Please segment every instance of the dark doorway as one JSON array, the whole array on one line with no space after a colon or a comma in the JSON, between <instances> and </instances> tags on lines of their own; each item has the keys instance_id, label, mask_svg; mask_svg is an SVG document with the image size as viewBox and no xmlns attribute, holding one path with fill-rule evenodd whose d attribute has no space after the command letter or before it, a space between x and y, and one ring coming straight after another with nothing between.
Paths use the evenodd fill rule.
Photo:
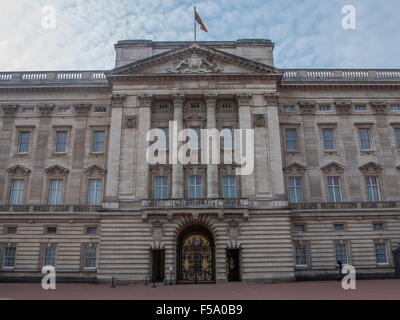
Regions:
<instances>
[{"instance_id":1,"label":"dark doorway","mask_svg":"<svg viewBox=\"0 0 400 320\"><path fill-rule=\"evenodd\" d=\"M165 254L164 250L152 250L152 279L153 281L153 277L156 282L160 282L164 281L165 275L164 276L165 264Z\"/></svg>"},{"instance_id":2,"label":"dark doorway","mask_svg":"<svg viewBox=\"0 0 400 320\"><path fill-rule=\"evenodd\" d=\"M395 274L397 278L400 278L400 248L397 249L393 251L395 267Z\"/></svg>"},{"instance_id":3,"label":"dark doorway","mask_svg":"<svg viewBox=\"0 0 400 320\"><path fill-rule=\"evenodd\" d=\"M184 230L178 237L177 256L177 277L179 283L215 283L215 265L214 250L215 252L213 237L211 233L206 228L199 226L192 226Z\"/></svg>"},{"instance_id":4,"label":"dark doorway","mask_svg":"<svg viewBox=\"0 0 400 320\"><path fill-rule=\"evenodd\" d=\"M239 282L240 280L240 253L239 249L228 249L227 252L227 277L229 282Z\"/></svg>"}]
</instances>

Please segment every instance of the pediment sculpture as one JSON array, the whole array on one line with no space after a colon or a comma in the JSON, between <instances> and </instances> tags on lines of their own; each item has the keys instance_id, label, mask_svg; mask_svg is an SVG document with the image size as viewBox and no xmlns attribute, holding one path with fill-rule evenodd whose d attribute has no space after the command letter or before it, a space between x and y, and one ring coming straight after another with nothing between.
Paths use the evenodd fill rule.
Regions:
<instances>
[{"instance_id":1,"label":"pediment sculpture","mask_svg":"<svg viewBox=\"0 0 400 320\"><path fill-rule=\"evenodd\" d=\"M218 67L214 59L210 56L204 57L204 58L195 53L192 53L191 56L182 58L175 64L172 66L167 68L167 72L172 73L220 73L223 69Z\"/></svg>"}]
</instances>

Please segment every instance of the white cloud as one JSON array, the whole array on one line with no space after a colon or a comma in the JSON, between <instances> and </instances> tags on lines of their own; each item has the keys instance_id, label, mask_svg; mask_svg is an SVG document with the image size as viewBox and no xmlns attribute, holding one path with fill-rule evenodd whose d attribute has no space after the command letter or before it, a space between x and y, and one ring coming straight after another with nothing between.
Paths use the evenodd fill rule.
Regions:
<instances>
[{"instance_id":1,"label":"white cloud","mask_svg":"<svg viewBox=\"0 0 400 320\"><path fill-rule=\"evenodd\" d=\"M121 39L183 40L191 41L193 37L193 1L186 0L38 0L14 0L2 8L0 15L0 70L31 70L112 69L114 62L114 44ZM198 40L234 40L240 38L269 38L276 43L275 64L281 68L368 68L400 68L400 61L398 57L400 39L399 22L397 15L400 5L399 0L352 0L351 4L357 8L357 31L346 31L341 28L341 7L349 2L342 0L305 0L301 1L281 0L271 0L267 2L262 0L224 0L218 1L200 0L195 3L209 31L208 35L198 30ZM54 5L57 13L57 30L44 30L41 26L41 7L47 4Z\"/></svg>"}]
</instances>

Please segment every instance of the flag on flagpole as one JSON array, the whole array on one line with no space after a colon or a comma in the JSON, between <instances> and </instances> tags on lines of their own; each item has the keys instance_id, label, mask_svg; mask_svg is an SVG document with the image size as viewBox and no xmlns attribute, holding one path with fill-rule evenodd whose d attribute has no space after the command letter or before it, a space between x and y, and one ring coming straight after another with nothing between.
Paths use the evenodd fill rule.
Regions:
<instances>
[{"instance_id":1,"label":"flag on flagpole","mask_svg":"<svg viewBox=\"0 0 400 320\"><path fill-rule=\"evenodd\" d=\"M208 31L201 18L197 12L195 7L194 13L195 11L195 19L200 26L200 29L206 32L208 32Z\"/></svg>"}]
</instances>

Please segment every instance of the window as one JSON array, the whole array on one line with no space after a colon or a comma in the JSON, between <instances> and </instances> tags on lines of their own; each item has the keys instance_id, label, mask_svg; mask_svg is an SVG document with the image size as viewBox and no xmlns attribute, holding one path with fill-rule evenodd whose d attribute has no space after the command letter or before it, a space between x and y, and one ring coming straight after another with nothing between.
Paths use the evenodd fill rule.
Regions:
<instances>
[{"instance_id":1,"label":"window","mask_svg":"<svg viewBox=\"0 0 400 320\"><path fill-rule=\"evenodd\" d=\"M336 257L336 261L340 261L344 264L346 264L348 263L347 254L347 249L345 244L337 244L336 246L335 244Z\"/></svg>"},{"instance_id":2,"label":"window","mask_svg":"<svg viewBox=\"0 0 400 320\"><path fill-rule=\"evenodd\" d=\"M191 104L191 109L199 109L200 108L200 104L196 103L197 104Z\"/></svg>"},{"instance_id":3,"label":"window","mask_svg":"<svg viewBox=\"0 0 400 320\"><path fill-rule=\"evenodd\" d=\"M342 224L335 224L334 227L334 231L336 232L340 232L344 231L344 225Z\"/></svg>"},{"instance_id":4,"label":"window","mask_svg":"<svg viewBox=\"0 0 400 320\"><path fill-rule=\"evenodd\" d=\"M67 113L71 113L71 107L59 107L58 109L58 113L63 114Z\"/></svg>"},{"instance_id":5,"label":"window","mask_svg":"<svg viewBox=\"0 0 400 320\"><path fill-rule=\"evenodd\" d=\"M156 177L155 180L155 187L154 198L162 200L163 199L168 199L169 195L168 194L168 177Z\"/></svg>"},{"instance_id":6,"label":"window","mask_svg":"<svg viewBox=\"0 0 400 320\"><path fill-rule=\"evenodd\" d=\"M374 223L373 226L373 230L376 231L383 231L384 228L382 223Z\"/></svg>"},{"instance_id":7,"label":"window","mask_svg":"<svg viewBox=\"0 0 400 320\"><path fill-rule=\"evenodd\" d=\"M367 151L372 149L371 147L370 130L368 129L360 129L359 133L360 135L360 142L361 150L363 151Z\"/></svg>"},{"instance_id":8,"label":"window","mask_svg":"<svg viewBox=\"0 0 400 320\"><path fill-rule=\"evenodd\" d=\"M391 111L400 111L400 105L391 105L390 108Z\"/></svg>"},{"instance_id":9,"label":"window","mask_svg":"<svg viewBox=\"0 0 400 320\"><path fill-rule=\"evenodd\" d=\"M7 227L6 230L6 234L16 234L17 232L17 227L11 226L9 227Z\"/></svg>"},{"instance_id":10,"label":"window","mask_svg":"<svg viewBox=\"0 0 400 320\"><path fill-rule=\"evenodd\" d=\"M63 184L63 180L50 180L50 185L48 205L61 205L62 203Z\"/></svg>"},{"instance_id":11,"label":"window","mask_svg":"<svg viewBox=\"0 0 400 320\"><path fill-rule=\"evenodd\" d=\"M290 177L289 180L289 190L290 202L293 203L301 203L303 202L302 185L302 178L300 177Z\"/></svg>"},{"instance_id":12,"label":"window","mask_svg":"<svg viewBox=\"0 0 400 320\"><path fill-rule=\"evenodd\" d=\"M191 128L190 131L189 135L190 137L190 144L189 142L190 149L197 149L197 150L201 148L201 128L197 127L195 128Z\"/></svg>"},{"instance_id":13,"label":"window","mask_svg":"<svg viewBox=\"0 0 400 320\"><path fill-rule=\"evenodd\" d=\"M87 234L89 235L93 235L97 234L97 227L87 227Z\"/></svg>"},{"instance_id":14,"label":"window","mask_svg":"<svg viewBox=\"0 0 400 320\"><path fill-rule=\"evenodd\" d=\"M329 111L331 110L331 106L329 105L320 105L319 108L320 111Z\"/></svg>"},{"instance_id":15,"label":"window","mask_svg":"<svg viewBox=\"0 0 400 320\"><path fill-rule=\"evenodd\" d=\"M11 187L10 200L10 205L21 205L23 202L24 182L24 180L13 180L12 183Z\"/></svg>"},{"instance_id":16,"label":"window","mask_svg":"<svg viewBox=\"0 0 400 320\"><path fill-rule=\"evenodd\" d=\"M35 112L35 108L33 107L26 107L28 108L23 108L22 111L23 114L34 114Z\"/></svg>"},{"instance_id":17,"label":"window","mask_svg":"<svg viewBox=\"0 0 400 320\"><path fill-rule=\"evenodd\" d=\"M230 199L237 198L237 192L236 181L236 177L223 177L222 181L223 197L225 199Z\"/></svg>"},{"instance_id":18,"label":"window","mask_svg":"<svg viewBox=\"0 0 400 320\"><path fill-rule=\"evenodd\" d=\"M106 106L96 106L94 110L95 113L107 113L108 109Z\"/></svg>"},{"instance_id":19,"label":"window","mask_svg":"<svg viewBox=\"0 0 400 320\"><path fill-rule=\"evenodd\" d=\"M333 151L335 150L334 133L333 129L323 129L322 132L323 136L324 150L329 151Z\"/></svg>"},{"instance_id":20,"label":"window","mask_svg":"<svg viewBox=\"0 0 400 320\"><path fill-rule=\"evenodd\" d=\"M307 266L307 250L305 245L296 245L295 250L295 254L296 266Z\"/></svg>"},{"instance_id":21,"label":"window","mask_svg":"<svg viewBox=\"0 0 400 320\"><path fill-rule=\"evenodd\" d=\"M383 243L380 243L375 245L376 258L377 264L388 264L388 260L387 253L386 245Z\"/></svg>"},{"instance_id":22,"label":"window","mask_svg":"<svg viewBox=\"0 0 400 320\"><path fill-rule=\"evenodd\" d=\"M55 267L56 259L56 248L54 247L47 247L45 248L44 249L43 262L43 266L51 266Z\"/></svg>"},{"instance_id":23,"label":"window","mask_svg":"<svg viewBox=\"0 0 400 320\"><path fill-rule=\"evenodd\" d=\"M222 149L225 150L233 150L234 146L234 129L232 128L224 128L221 132L221 136L222 142L221 140Z\"/></svg>"},{"instance_id":24,"label":"window","mask_svg":"<svg viewBox=\"0 0 400 320\"><path fill-rule=\"evenodd\" d=\"M4 247L3 260L2 265L3 269L13 269L15 264L16 248L14 247L6 247L5 249Z\"/></svg>"},{"instance_id":25,"label":"window","mask_svg":"<svg viewBox=\"0 0 400 320\"><path fill-rule=\"evenodd\" d=\"M286 146L286 151L296 151L298 150L297 141L297 130L295 129L287 129L285 130Z\"/></svg>"},{"instance_id":26,"label":"window","mask_svg":"<svg viewBox=\"0 0 400 320\"><path fill-rule=\"evenodd\" d=\"M19 136L18 149L18 153L27 153L29 152L30 136L30 132L20 132Z\"/></svg>"},{"instance_id":27,"label":"window","mask_svg":"<svg viewBox=\"0 0 400 320\"><path fill-rule=\"evenodd\" d=\"M102 180L98 179L93 179L89 180L88 200L88 205L94 206L98 206L101 205L102 199Z\"/></svg>"},{"instance_id":28,"label":"window","mask_svg":"<svg viewBox=\"0 0 400 320\"><path fill-rule=\"evenodd\" d=\"M164 110L168 110L168 104L160 104L159 107L159 109Z\"/></svg>"},{"instance_id":29,"label":"window","mask_svg":"<svg viewBox=\"0 0 400 320\"><path fill-rule=\"evenodd\" d=\"M366 111L367 109L368 108L364 105L356 105L354 108L355 111Z\"/></svg>"},{"instance_id":30,"label":"window","mask_svg":"<svg viewBox=\"0 0 400 320\"><path fill-rule=\"evenodd\" d=\"M94 247L86 247L84 253L84 268L87 269L96 269L96 248Z\"/></svg>"},{"instance_id":31,"label":"window","mask_svg":"<svg viewBox=\"0 0 400 320\"><path fill-rule=\"evenodd\" d=\"M192 176L188 178L188 197L191 199L199 199L203 198L203 192L202 177L200 176Z\"/></svg>"},{"instance_id":32,"label":"window","mask_svg":"<svg viewBox=\"0 0 400 320\"><path fill-rule=\"evenodd\" d=\"M64 153L66 152L67 140L67 131L57 131L56 134L55 153Z\"/></svg>"},{"instance_id":33,"label":"window","mask_svg":"<svg viewBox=\"0 0 400 320\"><path fill-rule=\"evenodd\" d=\"M230 104L222 104L222 109L223 109L227 110L232 109L232 105Z\"/></svg>"},{"instance_id":34,"label":"window","mask_svg":"<svg viewBox=\"0 0 400 320\"><path fill-rule=\"evenodd\" d=\"M296 110L294 106L283 106L282 109L283 112L294 112Z\"/></svg>"},{"instance_id":35,"label":"window","mask_svg":"<svg viewBox=\"0 0 400 320\"><path fill-rule=\"evenodd\" d=\"M104 149L105 133L104 131L94 131L93 134L93 139L92 152L95 153L104 153Z\"/></svg>"},{"instance_id":36,"label":"window","mask_svg":"<svg viewBox=\"0 0 400 320\"><path fill-rule=\"evenodd\" d=\"M366 178L367 199L370 202L379 202L380 200L380 194L378 181L378 177L376 176L370 176Z\"/></svg>"},{"instance_id":37,"label":"window","mask_svg":"<svg viewBox=\"0 0 400 320\"><path fill-rule=\"evenodd\" d=\"M158 135L157 146L158 150L168 150L169 146L169 129L167 128L158 128L157 137Z\"/></svg>"},{"instance_id":38,"label":"window","mask_svg":"<svg viewBox=\"0 0 400 320\"><path fill-rule=\"evenodd\" d=\"M46 227L46 233L49 234L53 234L51 235L57 234L57 227Z\"/></svg>"},{"instance_id":39,"label":"window","mask_svg":"<svg viewBox=\"0 0 400 320\"><path fill-rule=\"evenodd\" d=\"M295 225L293 229L293 232L300 233L304 232L305 230L305 229L304 225Z\"/></svg>"},{"instance_id":40,"label":"window","mask_svg":"<svg viewBox=\"0 0 400 320\"><path fill-rule=\"evenodd\" d=\"M400 150L400 129L396 129L395 131L396 141L397 149Z\"/></svg>"},{"instance_id":41,"label":"window","mask_svg":"<svg viewBox=\"0 0 400 320\"><path fill-rule=\"evenodd\" d=\"M340 177L328 177L328 184L329 198L330 202L340 202L342 201L341 188L340 181Z\"/></svg>"}]
</instances>

